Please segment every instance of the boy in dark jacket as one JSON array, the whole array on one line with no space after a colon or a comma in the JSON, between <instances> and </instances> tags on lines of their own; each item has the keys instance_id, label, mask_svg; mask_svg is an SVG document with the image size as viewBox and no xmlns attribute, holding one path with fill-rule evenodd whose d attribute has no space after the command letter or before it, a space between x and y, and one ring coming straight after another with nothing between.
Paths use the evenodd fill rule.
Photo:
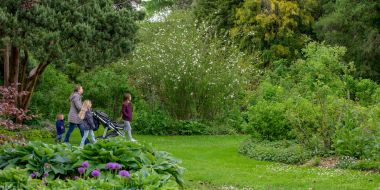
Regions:
<instances>
[{"instance_id":1,"label":"boy in dark jacket","mask_svg":"<svg viewBox=\"0 0 380 190\"><path fill-rule=\"evenodd\" d=\"M57 117L56 126L57 138L57 142L61 142L63 134L65 133L64 120L64 115L62 114L58 114Z\"/></svg>"}]
</instances>

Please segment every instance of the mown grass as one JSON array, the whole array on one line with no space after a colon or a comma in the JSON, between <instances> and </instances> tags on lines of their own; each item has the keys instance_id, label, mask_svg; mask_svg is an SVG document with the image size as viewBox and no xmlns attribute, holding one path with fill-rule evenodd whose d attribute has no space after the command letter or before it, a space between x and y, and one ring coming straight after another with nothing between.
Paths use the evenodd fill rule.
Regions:
<instances>
[{"instance_id":1,"label":"mown grass","mask_svg":"<svg viewBox=\"0 0 380 190\"><path fill-rule=\"evenodd\" d=\"M308 167L294 166L268 162L256 161L239 154L237 150L240 144L248 136L175 136L171 137L151 136L134 136L138 141L150 144L157 149L167 151L171 153L177 158L183 160L183 166L186 168L184 176L186 183L186 189L221 189L231 187L242 189L244 188L272 190L276 189L307 190L311 189L316 190L357 190L361 189L365 190L380 189L380 175L378 174L357 171L334 169L312 168ZM79 130L76 131L70 141L74 144L79 144Z\"/></svg>"}]
</instances>

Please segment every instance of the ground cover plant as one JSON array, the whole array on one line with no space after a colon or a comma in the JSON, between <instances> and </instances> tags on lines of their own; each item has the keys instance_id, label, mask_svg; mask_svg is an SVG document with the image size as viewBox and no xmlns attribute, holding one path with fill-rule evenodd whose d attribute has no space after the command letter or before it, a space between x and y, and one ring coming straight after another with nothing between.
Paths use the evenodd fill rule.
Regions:
<instances>
[{"instance_id":1,"label":"ground cover plant","mask_svg":"<svg viewBox=\"0 0 380 190\"><path fill-rule=\"evenodd\" d=\"M26 145L10 144L2 148L0 154L2 177L0 181L3 181L5 185L21 187L23 182L26 187L31 188L36 184L40 187L53 188L62 185L62 187L72 187L87 184L88 188L95 187L100 184L102 186L119 187L127 187L131 189L137 189L141 188L146 189L152 188L153 189L169 186L173 188L180 188L183 184L182 174L183 170L179 164L180 162L165 152L155 151L147 145L143 145L127 142L124 140L111 139L113 140L101 140L96 144L87 146L83 149L73 146L65 144L47 144L40 142L30 142ZM24 177L26 176L39 181L28 186L30 179ZM20 178L20 183L15 183L14 178ZM7 173L12 173L16 176L7 176ZM90 180L91 183L87 183L82 180ZM101 180L95 182L97 178Z\"/></svg>"}]
</instances>

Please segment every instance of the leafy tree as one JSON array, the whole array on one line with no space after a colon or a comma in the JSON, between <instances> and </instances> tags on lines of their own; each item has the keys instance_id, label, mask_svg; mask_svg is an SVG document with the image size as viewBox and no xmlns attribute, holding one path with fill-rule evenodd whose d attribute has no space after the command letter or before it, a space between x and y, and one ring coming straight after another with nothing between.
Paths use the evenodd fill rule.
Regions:
<instances>
[{"instance_id":1,"label":"leafy tree","mask_svg":"<svg viewBox=\"0 0 380 190\"><path fill-rule=\"evenodd\" d=\"M110 0L99 1L95 0L80 1L76 0L55 1L47 0L2 0L0 3L0 34L1 46L3 54L3 71L4 83L6 87L12 84L18 85L18 91L25 91L29 92L26 96L20 97L17 101L18 107L24 109L28 107L32 93L38 80L42 75L49 64L60 65L70 62L74 62L79 63L86 68L91 68L96 64L103 65L124 56L124 55L132 50L134 43L134 37L137 28L134 21L136 16L131 7L127 4L119 5L118 1Z\"/></svg>"},{"instance_id":2,"label":"leafy tree","mask_svg":"<svg viewBox=\"0 0 380 190\"><path fill-rule=\"evenodd\" d=\"M231 36L237 40L242 48L250 52L262 51L262 56L267 63L276 58L286 58L290 59L297 58L300 53L299 51L308 40L308 36L311 32L311 26L314 20L310 10L314 9L318 5L316 1L312 0L304 1L265 0L264 0L246 0L236 11L236 18L234 22L234 27L230 30Z\"/></svg>"},{"instance_id":3,"label":"leafy tree","mask_svg":"<svg viewBox=\"0 0 380 190\"><path fill-rule=\"evenodd\" d=\"M379 46L380 42L380 33L379 29L380 21L380 1L366 0L362 1L344 0L337 0L328 4L324 7L326 14L315 24L315 29L320 39L324 40L330 43L346 46L348 50L347 55L350 59L355 61L360 75L370 77L377 80L380 80L380 66L378 62L380 58L380 50Z\"/></svg>"}]
</instances>

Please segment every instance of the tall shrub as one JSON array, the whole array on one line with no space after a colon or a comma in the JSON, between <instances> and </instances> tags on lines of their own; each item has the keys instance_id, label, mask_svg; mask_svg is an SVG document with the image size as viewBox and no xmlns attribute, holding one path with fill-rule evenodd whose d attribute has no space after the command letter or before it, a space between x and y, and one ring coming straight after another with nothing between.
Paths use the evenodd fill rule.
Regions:
<instances>
[{"instance_id":1,"label":"tall shrub","mask_svg":"<svg viewBox=\"0 0 380 190\"><path fill-rule=\"evenodd\" d=\"M141 89L145 99L149 102L165 109L173 116L179 119L189 119L193 118L210 119L220 117L224 110L230 109L236 103L237 97L241 91L243 83L244 68L239 61L240 61L241 54L235 50L237 48L221 46L218 41L213 41L203 36L203 30L195 28L191 15L187 12L179 11L181 12L175 12L164 22L148 23L144 23L141 28L139 36L141 42L137 47L130 60L126 62L126 68L132 68L131 75L137 88Z\"/></svg>"}]
</instances>

